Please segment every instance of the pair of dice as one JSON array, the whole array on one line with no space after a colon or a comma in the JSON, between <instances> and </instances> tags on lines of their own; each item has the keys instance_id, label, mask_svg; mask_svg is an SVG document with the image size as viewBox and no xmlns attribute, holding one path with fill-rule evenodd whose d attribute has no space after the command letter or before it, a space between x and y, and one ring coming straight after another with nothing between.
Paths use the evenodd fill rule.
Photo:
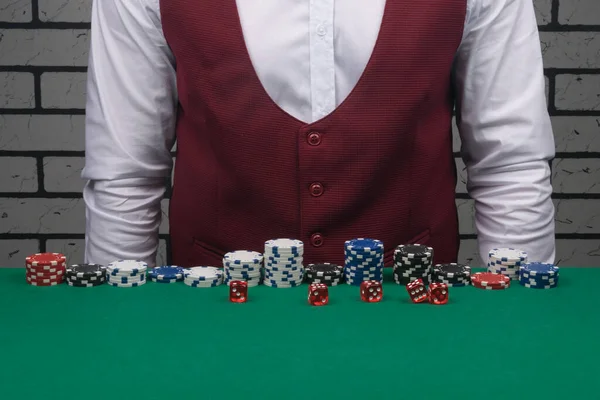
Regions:
<instances>
[{"instance_id":1,"label":"pair of dice","mask_svg":"<svg viewBox=\"0 0 600 400\"><path fill-rule=\"evenodd\" d=\"M363 281L360 286L360 295L362 300L369 303L382 301L383 296L383 291L381 282L377 281ZM313 283L309 285L308 296L308 303L315 306L322 306L328 304L328 285L321 283Z\"/></svg>"},{"instance_id":2,"label":"pair of dice","mask_svg":"<svg viewBox=\"0 0 600 400\"><path fill-rule=\"evenodd\" d=\"M449 296L447 283L431 283L428 288L426 288L421 278L413 281L406 285L407 291L413 303L421 303L427 301L433 304L439 305L446 304L448 301Z\"/></svg>"}]
</instances>

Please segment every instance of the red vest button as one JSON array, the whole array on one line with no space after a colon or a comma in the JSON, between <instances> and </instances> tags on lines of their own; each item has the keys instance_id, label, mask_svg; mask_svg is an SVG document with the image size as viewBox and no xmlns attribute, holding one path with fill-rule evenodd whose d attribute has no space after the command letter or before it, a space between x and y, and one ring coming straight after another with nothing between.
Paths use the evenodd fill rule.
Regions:
<instances>
[{"instance_id":1,"label":"red vest button","mask_svg":"<svg viewBox=\"0 0 600 400\"><path fill-rule=\"evenodd\" d=\"M315 247L319 247L323 245L323 236L319 233L315 233L311 235L311 244Z\"/></svg>"},{"instance_id":2,"label":"red vest button","mask_svg":"<svg viewBox=\"0 0 600 400\"><path fill-rule=\"evenodd\" d=\"M309 190L310 190L310 194L314 197L317 197L322 195L324 190L323 187L324 186L320 183L313 183L312 185L311 183Z\"/></svg>"},{"instance_id":3,"label":"red vest button","mask_svg":"<svg viewBox=\"0 0 600 400\"><path fill-rule=\"evenodd\" d=\"M321 142L321 135L319 132L313 131L314 132L310 132L308 136L308 143L313 146L318 146Z\"/></svg>"}]
</instances>

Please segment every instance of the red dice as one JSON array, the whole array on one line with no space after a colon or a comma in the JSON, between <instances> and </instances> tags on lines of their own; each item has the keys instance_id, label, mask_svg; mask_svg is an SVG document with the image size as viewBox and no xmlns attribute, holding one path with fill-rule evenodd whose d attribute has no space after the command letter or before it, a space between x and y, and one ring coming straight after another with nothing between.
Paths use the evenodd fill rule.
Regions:
<instances>
[{"instance_id":1,"label":"red dice","mask_svg":"<svg viewBox=\"0 0 600 400\"><path fill-rule=\"evenodd\" d=\"M363 281L360 286L360 293L362 301L369 302L378 302L382 300L383 296L383 291L381 282L373 280Z\"/></svg>"},{"instance_id":2,"label":"red dice","mask_svg":"<svg viewBox=\"0 0 600 400\"><path fill-rule=\"evenodd\" d=\"M313 283L309 285L308 294L308 300L309 304L316 306L322 306L328 304L328 285L321 283Z\"/></svg>"},{"instance_id":3,"label":"red dice","mask_svg":"<svg viewBox=\"0 0 600 400\"><path fill-rule=\"evenodd\" d=\"M449 295L448 288L447 284L443 283L432 283L429 285L428 292L429 302L433 304L439 305L446 304L448 301Z\"/></svg>"},{"instance_id":4,"label":"red dice","mask_svg":"<svg viewBox=\"0 0 600 400\"><path fill-rule=\"evenodd\" d=\"M235 281L230 281L229 286L229 301L236 303L243 303L247 301L248 283L245 281L233 280Z\"/></svg>"},{"instance_id":5,"label":"red dice","mask_svg":"<svg viewBox=\"0 0 600 400\"><path fill-rule=\"evenodd\" d=\"M420 303L428 300L428 292L421 278L413 281L407 284L406 287L408 293L413 303Z\"/></svg>"}]
</instances>

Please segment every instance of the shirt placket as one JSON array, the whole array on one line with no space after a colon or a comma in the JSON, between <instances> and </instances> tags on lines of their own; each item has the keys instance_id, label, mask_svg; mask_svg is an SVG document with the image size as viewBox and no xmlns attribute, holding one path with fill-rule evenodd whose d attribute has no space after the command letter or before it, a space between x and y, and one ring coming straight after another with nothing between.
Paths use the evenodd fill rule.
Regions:
<instances>
[{"instance_id":1,"label":"shirt placket","mask_svg":"<svg viewBox=\"0 0 600 400\"><path fill-rule=\"evenodd\" d=\"M313 121L319 120L334 110L336 105L335 92L334 29L334 4L335 0L310 0L310 72L312 116Z\"/></svg>"}]
</instances>

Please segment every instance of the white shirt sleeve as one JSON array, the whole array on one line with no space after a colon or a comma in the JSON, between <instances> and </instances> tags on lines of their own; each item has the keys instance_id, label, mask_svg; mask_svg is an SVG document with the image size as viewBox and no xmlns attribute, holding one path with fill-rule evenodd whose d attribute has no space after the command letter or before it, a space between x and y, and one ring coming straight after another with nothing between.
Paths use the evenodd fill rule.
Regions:
<instances>
[{"instance_id":1,"label":"white shirt sleeve","mask_svg":"<svg viewBox=\"0 0 600 400\"><path fill-rule=\"evenodd\" d=\"M106 264L117 259L139 259L155 266L158 243L158 230L161 219L160 205L172 167L171 149L174 143L177 100L174 60L161 29L158 0L104 0L93 2L92 17L91 46L89 57L86 114L86 161L82 176L87 181L83 193L86 206L86 262Z\"/></svg>"},{"instance_id":2,"label":"white shirt sleeve","mask_svg":"<svg viewBox=\"0 0 600 400\"><path fill-rule=\"evenodd\" d=\"M552 191L549 162L554 156L554 140L546 103L541 49L532 0L472 0L469 8L464 37L456 58L455 73L457 88L457 121L462 141L462 152L468 175L467 189L474 202L480 255L485 262L490 249L496 247L515 247L528 251L530 261L554 262L555 254L554 221L554 208L551 198Z\"/></svg>"}]
</instances>

